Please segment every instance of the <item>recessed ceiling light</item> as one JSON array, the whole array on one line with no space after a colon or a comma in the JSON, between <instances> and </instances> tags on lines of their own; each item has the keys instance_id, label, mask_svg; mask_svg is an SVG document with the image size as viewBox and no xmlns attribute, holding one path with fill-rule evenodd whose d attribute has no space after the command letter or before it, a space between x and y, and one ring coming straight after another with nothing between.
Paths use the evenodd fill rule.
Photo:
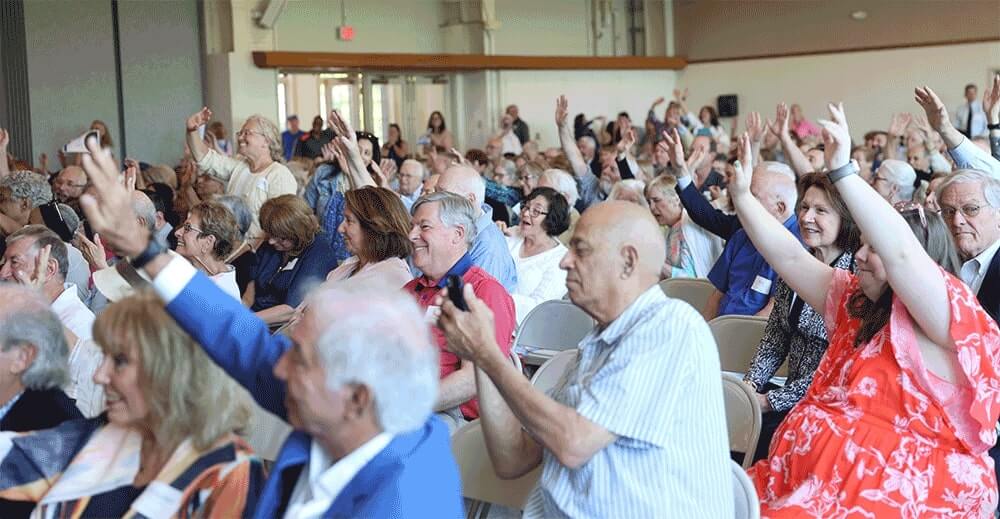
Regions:
<instances>
[{"instance_id":1,"label":"recessed ceiling light","mask_svg":"<svg viewBox=\"0 0 1000 519\"><path fill-rule=\"evenodd\" d=\"M865 20L868 16L867 12L862 10L858 10L851 13L851 18L857 21Z\"/></svg>"}]
</instances>

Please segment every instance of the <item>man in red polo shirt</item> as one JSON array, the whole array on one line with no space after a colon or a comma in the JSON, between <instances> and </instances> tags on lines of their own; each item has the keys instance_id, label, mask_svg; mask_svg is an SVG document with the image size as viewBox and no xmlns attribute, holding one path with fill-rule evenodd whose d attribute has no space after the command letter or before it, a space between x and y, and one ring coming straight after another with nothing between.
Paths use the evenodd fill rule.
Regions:
<instances>
[{"instance_id":1,"label":"man in red polo shirt","mask_svg":"<svg viewBox=\"0 0 1000 519\"><path fill-rule=\"evenodd\" d=\"M473 364L462 360L447 349L445 335L435 324L439 308L434 306L434 300L445 286L447 277L451 275L461 276L465 284L471 285L477 297L485 302L493 312L496 340L506 356L509 352L516 321L512 298L500 283L481 268L474 266L468 252L476 234L476 210L468 200L452 193L439 192L423 196L414 203L411 212L412 229L409 236L414 248L412 263L424 274L404 285L404 289L414 295L432 325L432 333L440 352L440 383L438 399L434 409L452 428L479 416Z\"/></svg>"}]
</instances>

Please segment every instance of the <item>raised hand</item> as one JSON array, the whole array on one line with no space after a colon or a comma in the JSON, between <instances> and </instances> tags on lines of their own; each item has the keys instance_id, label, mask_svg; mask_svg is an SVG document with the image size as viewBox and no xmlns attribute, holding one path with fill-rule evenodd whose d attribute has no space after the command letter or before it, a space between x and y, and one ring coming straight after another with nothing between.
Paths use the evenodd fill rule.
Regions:
<instances>
[{"instance_id":1,"label":"raised hand","mask_svg":"<svg viewBox=\"0 0 1000 519\"><path fill-rule=\"evenodd\" d=\"M789 112L786 104L783 102L777 105L775 119L773 123L769 121L768 126L769 131L777 137L782 139L786 136L790 136L790 132L788 123L789 117Z\"/></svg>"},{"instance_id":2,"label":"raised hand","mask_svg":"<svg viewBox=\"0 0 1000 519\"><path fill-rule=\"evenodd\" d=\"M93 241L89 240L82 231L78 231L75 237L74 244L81 252L84 258L94 271L100 270L108 268L106 250L100 238L99 234L95 233Z\"/></svg>"},{"instance_id":3,"label":"raised hand","mask_svg":"<svg viewBox=\"0 0 1000 519\"><path fill-rule=\"evenodd\" d=\"M661 142L666 148L667 154L669 158L673 172L679 177L688 176L689 174L684 157L683 145L677 129L662 132L664 138Z\"/></svg>"},{"instance_id":4,"label":"raised hand","mask_svg":"<svg viewBox=\"0 0 1000 519\"><path fill-rule=\"evenodd\" d=\"M616 149L618 154L620 155L628 152L632 147L635 144L636 138L635 132L633 128L629 128L622 136L622 137L616 145Z\"/></svg>"},{"instance_id":5,"label":"raised hand","mask_svg":"<svg viewBox=\"0 0 1000 519\"><path fill-rule=\"evenodd\" d=\"M750 194L750 186L752 178L752 160L753 156L752 143L748 133L741 134L736 142L738 159L731 170L727 172L727 188L731 197L736 198L739 196Z\"/></svg>"},{"instance_id":6,"label":"raised hand","mask_svg":"<svg viewBox=\"0 0 1000 519\"><path fill-rule=\"evenodd\" d=\"M13 274L18 283L34 288L38 290L42 290L47 278L47 269L51 253L51 245L47 245L38 252L32 272L27 272L19 270L15 270Z\"/></svg>"},{"instance_id":7,"label":"raised hand","mask_svg":"<svg viewBox=\"0 0 1000 519\"><path fill-rule=\"evenodd\" d=\"M845 165L850 161L851 139L842 103L829 103L828 108L831 119L819 121L823 129L824 151L827 168L833 170Z\"/></svg>"},{"instance_id":8,"label":"raised hand","mask_svg":"<svg viewBox=\"0 0 1000 519\"><path fill-rule=\"evenodd\" d=\"M384 174L387 179L392 179L396 175L397 171L397 165L395 161L391 159L382 159L379 164L379 168Z\"/></svg>"},{"instance_id":9,"label":"raised hand","mask_svg":"<svg viewBox=\"0 0 1000 519\"><path fill-rule=\"evenodd\" d=\"M693 149L688 158L685 164L688 171L693 171L698 169L710 155L706 149L698 147Z\"/></svg>"},{"instance_id":10,"label":"raised hand","mask_svg":"<svg viewBox=\"0 0 1000 519\"><path fill-rule=\"evenodd\" d=\"M1000 123L1000 74L996 74L990 84L988 84L984 92L983 103L983 108L986 113L989 124L995 124Z\"/></svg>"},{"instance_id":11,"label":"raised hand","mask_svg":"<svg viewBox=\"0 0 1000 519\"><path fill-rule=\"evenodd\" d=\"M908 113L893 114L887 133L893 136L900 136L904 134L906 130L912 122L912 115Z\"/></svg>"},{"instance_id":12,"label":"raised hand","mask_svg":"<svg viewBox=\"0 0 1000 519\"><path fill-rule=\"evenodd\" d=\"M555 115L555 120L558 127L563 127L566 123L568 115L568 101L564 95L560 95L557 99Z\"/></svg>"},{"instance_id":13,"label":"raised hand","mask_svg":"<svg viewBox=\"0 0 1000 519\"><path fill-rule=\"evenodd\" d=\"M123 184L130 193L135 190L140 168L138 163L133 159L126 158L124 161L126 168L123 179Z\"/></svg>"},{"instance_id":14,"label":"raised hand","mask_svg":"<svg viewBox=\"0 0 1000 519\"><path fill-rule=\"evenodd\" d=\"M9 144L10 140L9 132L6 129L0 128L0 155L6 155L6 150Z\"/></svg>"},{"instance_id":15,"label":"raised hand","mask_svg":"<svg viewBox=\"0 0 1000 519\"><path fill-rule=\"evenodd\" d=\"M186 124L187 130L190 132L196 131L200 127L211 121L212 112L208 107L203 107L202 109L188 118Z\"/></svg>"},{"instance_id":16,"label":"raised hand","mask_svg":"<svg viewBox=\"0 0 1000 519\"><path fill-rule=\"evenodd\" d=\"M746 123L746 133L754 143L759 143L764 135L764 124L759 112L751 112L747 114Z\"/></svg>"},{"instance_id":17,"label":"raised hand","mask_svg":"<svg viewBox=\"0 0 1000 519\"><path fill-rule=\"evenodd\" d=\"M665 102L665 99L662 95L654 100L652 107L654 107L658 106L664 102Z\"/></svg>"},{"instance_id":18,"label":"raised hand","mask_svg":"<svg viewBox=\"0 0 1000 519\"><path fill-rule=\"evenodd\" d=\"M688 89L686 88L682 91L679 89L674 89L673 92L674 99L679 103L684 103L688 95Z\"/></svg>"},{"instance_id":19,"label":"raised hand","mask_svg":"<svg viewBox=\"0 0 1000 519\"><path fill-rule=\"evenodd\" d=\"M130 257L140 254L147 246L151 238L149 231L141 226L132 207L131 195L119 181L119 176L114 159L111 157L110 150L101 149L97 137L87 138L86 145L89 152L82 157L83 167L90 180L91 187L80 197L80 204L94 231L102 234L107 244L120 253Z\"/></svg>"},{"instance_id":20,"label":"raised hand","mask_svg":"<svg viewBox=\"0 0 1000 519\"><path fill-rule=\"evenodd\" d=\"M376 181L376 185L379 187L389 188L389 181L386 174L383 171L379 165L372 161L370 167L373 173L373 176Z\"/></svg>"},{"instance_id":21,"label":"raised hand","mask_svg":"<svg viewBox=\"0 0 1000 519\"><path fill-rule=\"evenodd\" d=\"M928 121L933 129L941 133L946 127L951 125L947 109L939 98L930 87L925 86L916 88L914 92L916 102L924 109Z\"/></svg>"},{"instance_id":22,"label":"raised hand","mask_svg":"<svg viewBox=\"0 0 1000 519\"><path fill-rule=\"evenodd\" d=\"M46 174L48 174L48 157L46 153L41 153L39 156L39 168Z\"/></svg>"}]
</instances>

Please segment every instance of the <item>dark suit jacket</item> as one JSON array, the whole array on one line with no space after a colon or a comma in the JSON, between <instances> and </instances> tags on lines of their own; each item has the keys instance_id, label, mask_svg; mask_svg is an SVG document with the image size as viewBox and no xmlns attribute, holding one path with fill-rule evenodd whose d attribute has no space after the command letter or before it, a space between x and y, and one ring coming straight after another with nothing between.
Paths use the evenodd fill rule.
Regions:
<instances>
[{"instance_id":1,"label":"dark suit jacket","mask_svg":"<svg viewBox=\"0 0 1000 519\"><path fill-rule=\"evenodd\" d=\"M42 390L25 390L18 400L0 421L0 431L26 432L52 428L68 420L80 419L84 417L73 402L60 388ZM0 499L0 517L7 519L17 519L29 517L35 506L34 502L23 502Z\"/></svg>"},{"instance_id":2,"label":"dark suit jacket","mask_svg":"<svg viewBox=\"0 0 1000 519\"><path fill-rule=\"evenodd\" d=\"M978 292L977 297L984 310L995 320L1000 321L1000 251L993 258L990 264L986 275Z\"/></svg>"},{"instance_id":3,"label":"dark suit jacket","mask_svg":"<svg viewBox=\"0 0 1000 519\"><path fill-rule=\"evenodd\" d=\"M74 403L60 388L42 390L26 390L3 418L0 422L0 431L25 432L52 428L67 420L82 419L83 416Z\"/></svg>"}]
</instances>

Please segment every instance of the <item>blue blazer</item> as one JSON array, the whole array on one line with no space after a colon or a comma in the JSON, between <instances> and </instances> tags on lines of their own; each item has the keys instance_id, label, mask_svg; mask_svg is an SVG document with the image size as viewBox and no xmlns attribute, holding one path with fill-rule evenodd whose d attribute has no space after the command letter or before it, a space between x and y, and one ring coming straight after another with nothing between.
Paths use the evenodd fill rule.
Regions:
<instances>
[{"instance_id":1,"label":"blue blazer","mask_svg":"<svg viewBox=\"0 0 1000 519\"><path fill-rule=\"evenodd\" d=\"M365 466L340 493L323 516L333 518L346 517L461 517L463 513L458 470L450 449L450 439L446 426L432 414L421 428L395 436L385 449ZM199 272L166 309L179 325L195 339L218 365L248 390L262 407L287 421L287 412L284 405L286 386L273 375L273 366L291 344L286 336L270 334L267 325L237 301L223 292L207 277ZM279 453L273 472L267 481L255 509L254 518L282 517L301 471L308 465L312 438L296 430L289 436Z\"/></svg>"}]
</instances>

